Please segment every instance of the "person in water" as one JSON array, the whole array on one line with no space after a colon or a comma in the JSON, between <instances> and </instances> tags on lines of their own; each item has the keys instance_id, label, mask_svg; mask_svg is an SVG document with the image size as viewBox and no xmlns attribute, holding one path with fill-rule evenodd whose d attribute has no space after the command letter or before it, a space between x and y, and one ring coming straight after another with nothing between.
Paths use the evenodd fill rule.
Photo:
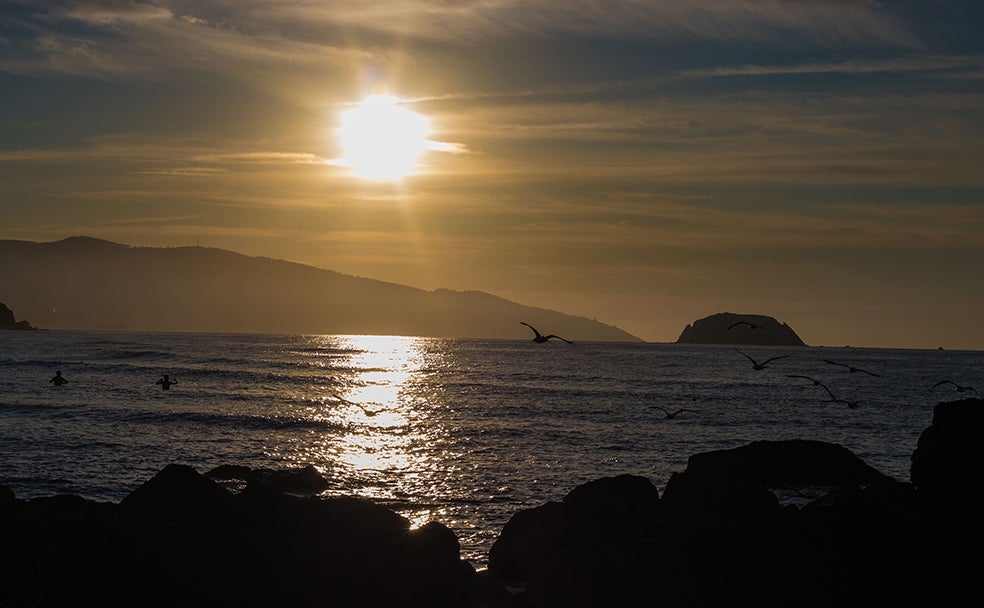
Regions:
<instances>
[{"instance_id":1,"label":"person in water","mask_svg":"<svg viewBox=\"0 0 984 608\"><path fill-rule=\"evenodd\" d=\"M51 378L49 382L53 383L56 386L60 386L65 384L69 381L62 376L62 372L59 370L53 378Z\"/></svg>"},{"instance_id":2,"label":"person in water","mask_svg":"<svg viewBox=\"0 0 984 608\"><path fill-rule=\"evenodd\" d=\"M154 384L161 385L162 390L169 390L171 386L177 384L177 381L169 379L169 375L166 374Z\"/></svg>"}]
</instances>

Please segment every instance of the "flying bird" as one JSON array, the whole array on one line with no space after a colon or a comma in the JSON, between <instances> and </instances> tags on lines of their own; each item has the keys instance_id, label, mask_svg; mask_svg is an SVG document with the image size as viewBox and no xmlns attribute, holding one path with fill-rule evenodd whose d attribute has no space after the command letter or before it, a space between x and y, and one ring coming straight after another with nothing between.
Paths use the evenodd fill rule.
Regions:
<instances>
[{"instance_id":1,"label":"flying bird","mask_svg":"<svg viewBox=\"0 0 984 608\"><path fill-rule=\"evenodd\" d=\"M830 401L835 403L845 405L850 409L856 409L863 400L850 401L841 399L835 396L826 385L821 382L820 381L808 376L795 374L787 374L786 377L793 378L799 378L808 380L812 382L814 386L819 386L824 389L830 398Z\"/></svg>"},{"instance_id":2,"label":"flying bird","mask_svg":"<svg viewBox=\"0 0 984 608\"><path fill-rule=\"evenodd\" d=\"M533 331L535 335L532 339L533 342L538 343L542 343L547 342L551 339L556 338L560 340L569 344L573 344L571 342L559 336L552 334L545 336L541 335L539 331L531 325L525 322L519 322L523 325L527 326Z\"/></svg>"},{"instance_id":3,"label":"flying bird","mask_svg":"<svg viewBox=\"0 0 984 608\"><path fill-rule=\"evenodd\" d=\"M863 369L854 367L850 365L829 360L823 359L824 362L829 364L843 367L847 368L849 372L854 373L860 372L874 377L881 377L880 375Z\"/></svg>"},{"instance_id":4,"label":"flying bird","mask_svg":"<svg viewBox=\"0 0 984 608\"><path fill-rule=\"evenodd\" d=\"M938 382L931 387L934 388L944 385L948 384L953 386L956 392L972 392L977 393L976 389L970 386L965 386L959 385L949 380L943 380Z\"/></svg>"},{"instance_id":5,"label":"flying bird","mask_svg":"<svg viewBox=\"0 0 984 608\"><path fill-rule=\"evenodd\" d=\"M726 331L729 331L738 326L745 325L751 330L762 330L768 336L770 343L772 340L771 333L765 327L746 321L737 321L726 328Z\"/></svg>"},{"instance_id":6,"label":"flying bird","mask_svg":"<svg viewBox=\"0 0 984 608\"><path fill-rule=\"evenodd\" d=\"M683 408L671 412L660 406L653 406L657 409L661 410L665 415L666 419L672 419L676 418L678 414L685 412L692 412L696 413L696 410L685 409Z\"/></svg>"},{"instance_id":7,"label":"flying bird","mask_svg":"<svg viewBox=\"0 0 984 608\"><path fill-rule=\"evenodd\" d=\"M770 358L760 363L755 361L754 359L745 353L736 348L735 350L751 361L754 370L762 370L766 368L768 363L780 359L784 358L790 355L782 355Z\"/></svg>"},{"instance_id":8,"label":"flying bird","mask_svg":"<svg viewBox=\"0 0 984 608\"><path fill-rule=\"evenodd\" d=\"M331 392L332 396L334 396L338 401L347 405L353 406L363 411L364 414L368 417L372 417L379 413L378 411L374 411L367 408L363 405L346 399L334 392Z\"/></svg>"}]
</instances>

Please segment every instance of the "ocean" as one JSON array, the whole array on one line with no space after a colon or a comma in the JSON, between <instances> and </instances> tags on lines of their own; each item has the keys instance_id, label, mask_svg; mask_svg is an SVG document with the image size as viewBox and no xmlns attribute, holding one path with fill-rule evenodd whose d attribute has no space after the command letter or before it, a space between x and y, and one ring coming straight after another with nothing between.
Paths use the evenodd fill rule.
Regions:
<instances>
[{"instance_id":1,"label":"ocean","mask_svg":"<svg viewBox=\"0 0 984 608\"><path fill-rule=\"evenodd\" d=\"M984 352L814 347L739 347L756 361L781 356L759 371L734 347L644 343L576 343L342 335L332 336L44 331L0 333L0 481L23 499L67 493L115 503L170 463L188 464L203 473L225 463L266 469L314 465L332 483L328 495L365 495L404 515L416 526L436 519L454 530L462 544L462 556L481 567L494 540L512 513L561 498L583 481L626 473L645 476L662 489L672 473L683 470L691 454L743 445L754 440L804 438L839 443L885 474L907 482L911 455L938 402L976 394L934 385L943 379L984 389ZM789 373L817 379L842 401L862 401L856 409L833 401L823 387ZM155 382L165 374L178 383L166 392ZM58 370L69 381L61 387L49 382ZM878 377L828 363L824 359L870 371ZM659 408L689 410L669 419Z\"/></svg>"}]
</instances>

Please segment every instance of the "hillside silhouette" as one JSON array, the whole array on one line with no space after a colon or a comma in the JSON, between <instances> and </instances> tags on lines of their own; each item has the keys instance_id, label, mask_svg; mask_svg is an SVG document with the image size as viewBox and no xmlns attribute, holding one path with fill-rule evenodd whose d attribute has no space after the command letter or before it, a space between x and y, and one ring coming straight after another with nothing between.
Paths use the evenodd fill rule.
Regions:
<instances>
[{"instance_id":1,"label":"hillside silhouette","mask_svg":"<svg viewBox=\"0 0 984 608\"><path fill-rule=\"evenodd\" d=\"M248 256L221 249L197 247L159 248L130 246L88 237L73 237L50 243L0 240L0 300L39 326L56 329L116 329L162 331L409 335L438 337L529 338L530 331L518 323L523 320L576 341L641 341L636 337L618 328L594 320L522 305L480 291L424 290L398 284L352 276L287 261Z\"/></svg>"}]
</instances>

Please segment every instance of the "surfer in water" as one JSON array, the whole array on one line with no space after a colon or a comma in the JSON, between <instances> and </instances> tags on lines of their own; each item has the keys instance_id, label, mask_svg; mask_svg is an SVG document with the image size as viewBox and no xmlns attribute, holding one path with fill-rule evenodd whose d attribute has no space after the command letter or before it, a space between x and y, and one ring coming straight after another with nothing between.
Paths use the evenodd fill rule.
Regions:
<instances>
[{"instance_id":1,"label":"surfer in water","mask_svg":"<svg viewBox=\"0 0 984 608\"><path fill-rule=\"evenodd\" d=\"M62 372L59 370L53 378L51 378L49 382L53 383L56 386L60 386L65 384L69 381L62 376Z\"/></svg>"},{"instance_id":2,"label":"surfer in water","mask_svg":"<svg viewBox=\"0 0 984 608\"><path fill-rule=\"evenodd\" d=\"M169 390L172 385L176 385L178 381L169 379L169 375L164 374L162 378L156 381L155 384L161 385L162 390Z\"/></svg>"}]
</instances>

